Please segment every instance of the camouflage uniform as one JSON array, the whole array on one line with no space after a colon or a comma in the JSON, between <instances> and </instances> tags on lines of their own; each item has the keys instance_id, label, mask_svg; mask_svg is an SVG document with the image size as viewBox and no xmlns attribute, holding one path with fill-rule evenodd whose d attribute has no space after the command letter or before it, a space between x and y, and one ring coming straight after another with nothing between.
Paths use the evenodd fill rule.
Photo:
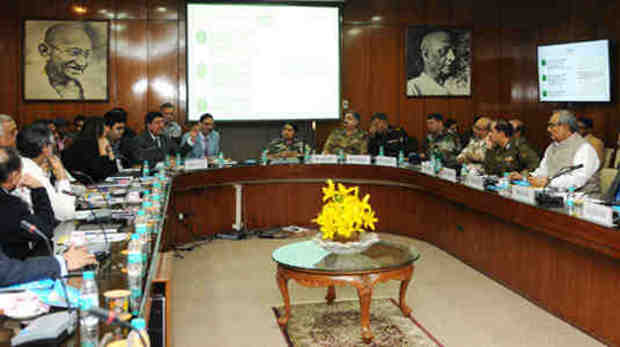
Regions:
<instances>
[{"instance_id":1,"label":"camouflage uniform","mask_svg":"<svg viewBox=\"0 0 620 347\"><path fill-rule=\"evenodd\" d=\"M307 152L309 153L311 151L311 147L306 143L296 137L295 137L289 142L283 138L279 137L271 141L265 148L267 151L267 155L277 155L283 152L297 152L300 156Z\"/></svg>"},{"instance_id":2,"label":"camouflage uniform","mask_svg":"<svg viewBox=\"0 0 620 347\"><path fill-rule=\"evenodd\" d=\"M530 150L539 155L540 152L533 146L530 144L529 143L525 137L521 136L522 137L514 138L515 144L517 146L525 146Z\"/></svg>"},{"instance_id":3,"label":"camouflage uniform","mask_svg":"<svg viewBox=\"0 0 620 347\"><path fill-rule=\"evenodd\" d=\"M448 167L455 168L459 165L455 158L460 152L461 146L459 137L443 129L443 131L437 135L429 133L425 138L423 144L423 150L429 160L433 151L439 151L441 154L442 164Z\"/></svg>"},{"instance_id":4,"label":"camouflage uniform","mask_svg":"<svg viewBox=\"0 0 620 347\"><path fill-rule=\"evenodd\" d=\"M503 147L495 146L492 150L487 150L484 163L484 169L486 174L497 175L501 175L506 172L515 172L524 173L524 171L533 171L538 167L540 159L537 153L526 143L522 141L517 141L512 139Z\"/></svg>"},{"instance_id":5,"label":"camouflage uniform","mask_svg":"<svg viewBox=\"0 0 620 347\"><path fill-rule=\"evenodd\" d=\"M468 164L468 165L477 169L481 169L483 165L482 165L485 159L485 154L487 151L487 147L486 140L473 137L465 148L461 152L457 157L457 160L462 160L464 164Z\"/></svg>"},{"instance_id":6,"label":"camouflage uniform","mask_svg":"<svg viewBox=\"0 0 620 347\"><path fill-rule=\"evenodd\" d=\"M324 146L323 152L330 154L339 154L340 150L342 150L344 154L367 154L368 137L366 132L363 130L358 128L351 136L348 136L344 128L337 128L332 131L327 140Z\"/></svg>"}]
</instances>

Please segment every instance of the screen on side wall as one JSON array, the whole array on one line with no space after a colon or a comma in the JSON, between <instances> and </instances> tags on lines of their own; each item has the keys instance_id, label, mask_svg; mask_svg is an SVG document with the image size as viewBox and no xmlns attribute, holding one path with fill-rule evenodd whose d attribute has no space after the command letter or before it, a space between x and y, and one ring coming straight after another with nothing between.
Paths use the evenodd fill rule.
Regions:
<instances>
[{"instance_id":1,"label":"screen on side wall","mask_svg":"<svg viewBox=\"0 0 620 347\"><path fill-rule=\"evenodd\" d=\"M611 102L611 94L609 40L590 41L538 46L538 64L539 98L541 102Z\"/></svg>"},{"instance_id":2,"label":"screen on side wall","mask_svg":"<svg viewBox=\"0 0 620 347\"><path fill-rule=\"evenodd\" d=\"M187 70L188 120L195 121L204 113L211 113L217 121L253 121L338 119L340 114L340 57L341 53L340 10L337 6L302 6L277 4L254 4L188 3L187 8Z\"/></svg>"}]
</instances>

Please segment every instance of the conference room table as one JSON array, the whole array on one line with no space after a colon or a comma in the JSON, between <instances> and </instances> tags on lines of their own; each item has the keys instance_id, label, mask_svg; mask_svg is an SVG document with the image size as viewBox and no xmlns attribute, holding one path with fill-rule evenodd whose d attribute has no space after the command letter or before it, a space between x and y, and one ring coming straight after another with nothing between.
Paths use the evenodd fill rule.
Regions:
<instances>
[{"instance_id":1,"label":"conference room table","mask_svg":"<svg viewBox=\"0 0 620 347\"><path fill-rule=\"evenodd\" d=\"M563 209L545 209L492 192L478 189L423 173L416 167L401 168L370 165L302 164L227 167L182 172L174 176L166 226L161 245L166 249L221 232L293 225L308 226L321 209L321 190L327 179L360 187L360 194L370 193L370 202L379 220L376 226L378 231L407 236L433 244L551 313L607 344L620 345L620 263L620 234L617 229L603 226L570 215Z\"/></svg>"}]
</instances>

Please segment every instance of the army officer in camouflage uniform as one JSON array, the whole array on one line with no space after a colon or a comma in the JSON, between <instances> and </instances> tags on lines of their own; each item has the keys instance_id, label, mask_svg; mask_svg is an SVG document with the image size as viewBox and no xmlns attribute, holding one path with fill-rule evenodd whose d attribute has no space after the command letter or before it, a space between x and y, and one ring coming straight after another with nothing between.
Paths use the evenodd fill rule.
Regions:
<instances>
[{"instance_id":1,"label":"army officer in camouflage uniform","mask_svg":"<svg viewBox=\"0 0 620 347\"><path fill-rule=\"evenodd\" d=\"M431 114L427 116L427 125L428 133L423 144L423 153L419 153L422 160L430 160L432 152L438 152L440 153L442 164L448 167L455 168L459 165L456 159L461 149L460 140L458 136L451 133L444 127L443 118L442 114Z\"/></svg>"},{"instance_id":2,"label":"army officer in camouflage uniform","mask_svg":"<svg viewBox=\"0 0 620 347\"><path fill-rule=\"evenodd\" d=\"M285 123L282 128L281 133L281 137L275 139L270 142L265 149L267 152L267 156L269 159L284 158L288 158L302 156L307 152L308 154L311 150L311 147L296 136L298 129L296 125L292 123Z\"/></svg>"},{"instance_id":3,"label":"army officer in camouflage uniform","mask_svg":"<svg viewBox=\"0 0 620 347\"><path fill-rule=\"evenodd\" d=\"M366 132L359 127L360 119L360 115L355 112L347 112L345 115L342 128L334 129L329 136L323 148L323 154L334 154L338 155L341 151L345 154L353 154L357 155L362 154L367 154L368 137Z\"/></svg>"},{"instance_id":4,"label":"army officer in camouflage uniform","mask_svg":"<svg viewBox=\"0 0 620 347\"><path fill-rule=\"evenodd\" d=\"M505 172L511 173L516 172L526 176L528 172L533 171L538 167L539 161L538 154L523 142L519 143L513 137L513 126L508 122L504 120L498 120L491 129L491 131L487 139L487 150L484 163L485 174L502 176Z\"/></svg>"}]
</instances>

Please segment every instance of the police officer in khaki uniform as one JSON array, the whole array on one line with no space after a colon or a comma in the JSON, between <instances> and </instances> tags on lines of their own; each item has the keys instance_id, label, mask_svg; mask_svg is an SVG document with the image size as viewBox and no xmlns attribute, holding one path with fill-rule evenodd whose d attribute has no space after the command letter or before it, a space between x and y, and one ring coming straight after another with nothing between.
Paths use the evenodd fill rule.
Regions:
<instances>
[{"instance_id":1,"label":"police officer in khaki uniform","mask_svg":"<svg viewBox=\"0 0 620 347\"><path fill-rule=\"evenodd\" d=\"M511 124L504 120L499 120L491 127L491 131L487 139L487 151L485 156L484 167L486 174L497 175L502 175L506 172L517 172L523 175L527 175L527 172L535 170L538 166L539 162L539 156L530 147L525 144L517 144L516 140L512 138L513 134L513 128Z\"/></svg>"},{"instance_id":2,"label":"police officer in khaki uniform","mask_svg":"<svg viewBox=\"0 0 620 347\"><path fill-rule=\"evenodd\" d=\"M372 116L369 131L368 153L375 156L379 155L381 146L383 149L383 155L397 157L401 151L406 158L409 152L415 152L417 149L417 141L415 139L410 139L404 129L400 128L394 128L389 125L386 114L382 113L377 113Z\"/></svg>"},{"instance_id":3,"label":"police officer in khaki uniform","mask_svg":"<svg viewBox=\"0 0 620 347\"><path fill-rule=\"evenodd\" d=\"M368 153L368 136L366 132L359 127L360 119L360 115L356 112L351 111L346 113L343 122L343 127L341 128L334 129L329 136L323 148L323 154L334 154L338 155L342 151L343 154L351 154L356 155Z\"/></svg>"},{"instance_id":4,"label":"police officer in khaki uniform","mask_svg":"<svg viewBox=\"0 0 620 347\"><path fill-rule=\"evenodd\" d=\"M459 165L456 159L457 155L460 153L461 147L459 137L451 133L444 127L443 118L442 114L431 114L427 116L427 125L428 133L423 143L423 153L419 153L422 160L430 160L431 156L433 152L439 152L441 156L442 164L448 167L455 168Z\"/></svg>"}]
</instances>

